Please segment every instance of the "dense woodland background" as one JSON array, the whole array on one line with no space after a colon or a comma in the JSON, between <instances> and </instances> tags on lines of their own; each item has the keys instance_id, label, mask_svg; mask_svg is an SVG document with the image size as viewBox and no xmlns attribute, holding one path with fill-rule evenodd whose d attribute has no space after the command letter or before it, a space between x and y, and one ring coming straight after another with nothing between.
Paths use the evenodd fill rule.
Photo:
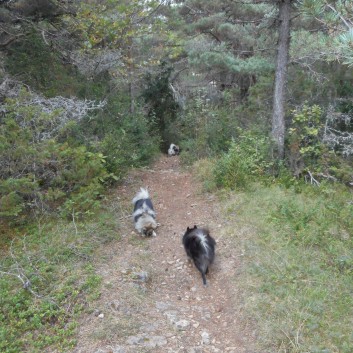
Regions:
<instances>
[{"instance_id":1,"label":"dense woodland background","mask_svg":"<svg viewBox=\"0 0 353 353\"><path fill-rule=\"evenodd\" d=\"M187 0L183 1L125 0L2 0L0 4L0 232L4 261L0 268L1 280L0 321L9 320L9 324L0 329L0 351L19 352L22 348L21 333L40 329L51 320L42 318L55 316L57 330L53 336L43 332L43 338L26 344L42 347L63 343L62 335L74 334L60 331L69 320L61 310L49 301L35 304L43 284L23 252L15 257L14 252L24 249L22 234L31 235L36 243L40 238L39 223L48 222L87 221L100 209L107 190L122 179L131 168L148 165L173 142L181 147L181 160L186 165L194 165L203 170L205 188L209 191L224 189L250 193L256 188L279 188L286 191L288 198L279 202L271 217L296 234L293 247L310 246L325 253L324 266L332 270L326 277L337 278L336 288L343 297L331 318L332 332L318 331L321 324L313 321L307 328L309 335L322 337L321 343L285 348L279 343L276 349L283 352L352 352L352 337L349 331L351 295L353 215L353 2L343 0L242 0ZM87 280L98 285L99 280L87 269ZM21 327L19 317L35 317ZM38 267L50 272L49 265L35 263ZM270 335L266 344L278 342ZM320 303L312 312L323 310ZM56 302L64 299L59 292Z\"/></svg>"}]
</instances>

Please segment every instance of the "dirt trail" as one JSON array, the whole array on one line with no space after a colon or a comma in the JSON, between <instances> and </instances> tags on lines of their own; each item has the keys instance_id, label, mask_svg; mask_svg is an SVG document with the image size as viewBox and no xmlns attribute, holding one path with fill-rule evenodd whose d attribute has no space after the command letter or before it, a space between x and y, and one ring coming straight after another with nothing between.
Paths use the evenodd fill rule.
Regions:
<instances>
[{"instance_id":1,"label":"dirt trail","mask_svg":"<svg viewBox=\"0 0 353 353\"><path fill-rule=\"evenodd\" d=\"M117 199L116 205L122 218L122 240L101 248L99 259L99 273L103 279L103 291L90 314L83 318L79 331L78 345L73 353L128 353L132 352L189 353L224 352L235 353L254 353L253 345L254 333L242 318L242 307L241 298L237 288L236 277L240 270L240 250L232 249L231 236L225 234L226 220L222 218L218 201L213 195L202 194L199 186L190 173L181 170L178 157L161 157L152 168L134 172L117 191ZM216 251L216 259L207 277L209 286L203 287L201 276L193 264L188 261L180 240L187 227L195 224L208 227L217 244ZM147 238L140 237L134 232L130 215L132 211L131 199L141 186L147 186L157 213L157 220L161 225L157 231L157 237Z\"/></svg>"}]
</instances>

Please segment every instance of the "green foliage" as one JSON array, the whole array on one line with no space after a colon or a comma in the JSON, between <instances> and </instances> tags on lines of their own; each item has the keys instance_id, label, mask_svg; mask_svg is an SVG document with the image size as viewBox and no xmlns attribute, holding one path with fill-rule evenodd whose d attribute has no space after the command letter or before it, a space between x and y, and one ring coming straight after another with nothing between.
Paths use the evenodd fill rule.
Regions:
<instances>
[{"instance_id":1,"label":"green foliage","mask_svg":"<svg viewBox=\"0 0 353 353\"><path fill-rule=\"evenodd\" d=\"M180 134L178 139L183 138L181 143L182 149L181 157L184 164L191 164L199 159L209 157L212 153L211 147L209 144L209 139L210 125L217 120L216 119L215 114L208 109L209 107L203 101L202 96L199 96L192 105L189 106L187 111L182 115L180 115L178 122L178 130ZM213 130L214 133L217 133L217 130Z\"/></svg>"},{"instance_id":2,"label":"green foliage","mask_svg":"<svg viewBox=\"0 0 353 353\"><path fill-rule=\"evenodd\" d=\"M52 118L51 114L40 113L32 106L18 108L23 119L17 122L11 115L17 116L16 104L12 104L12 113L5 116L0 124L0 159L2 166L0 174L0 215L12 218L16 217L31 209L38 211L41 209L54 210L67 198L71 197L77 212L87 211L89 203L93 205L97 196L102 190L101 183L107 176L105 168L105 160L103 154L89 152L84 146L72 147L66 143L59 143L52 139L50 140L40 139L40 134L45 131ZM76 196L81 193L85 193L85 198Z\"/></svg>"},{"instance_id":3,"label":"green foliage","mask_svg":"<svg viewBox=\"0 0 353 353\"><path fill-rule=\"evenodd\" d=\"M110 180L119 181L131 167L137 167L146 165L151 162L159 151L160 138L158 129L155 128L155 123L152 119L145 116L138 105L136 105L134 114L129 113L130 105L129 98L124 91L119 91L109 98L105 109L99 112L92 118L85 119L80 126L80 130L76 131L74 136L92 150L103 155L104 155L105 167L110 175Z\"/></svg>"},{"instance_id":4,"label":"green foliage","mask_svg":"<svg viewBox=\"0 0 353 353\"><path fill-rule=\"evenodd\" d=\"M233 107L237 112L240 127L248 129L251 129L255 126L260 131L264 133L270 132L271 122L271 115L272 113L270 101L272 94L274 80L272 75L264 75L259 77L254 85L249 88L249 95L242 105Z\"/></svg>"},{"instance_id":5,"label":"green foliage","mask_svg":"<svg viewBox=\"0 0 353 353\"><path fill-rule=\"evenodd\" d=\"M9 178L4 181L0 180L0 216L10 217L17 216L25 209L27 204L26 200L28 201L32 195L35 195L39 188L37 183L34 179L33 175L29 175L26 177L19 178L17 179L13 178Z\"/></svg>"},{"instance_id":6,"label":"green foliage","mask_svg":"<svg viewBox=\"0 0 353 353\"><path fill-rule=\"evenodd\" d=\"M304 105L301 109L293 112L294 115L291 127L288 132L288 143L290 168L295 177L303 176L309 173L313 176L317 176L318 180L325 178L342 182L348 185L352 180L352 167L350 161L341 157L339 148L329 150L329 148L322 141L323 130L324 126L322 122L322 110L319 106L315 105L311 107ZM339 128L335 126L337 132Z\"/></svg>"},{"instance_id":7,"label":"green foliage","mask_svg":"<svg viewBox=\"0 0 353 353\"><path fill-rule=\"evenodd\" d=\"M163 149L169 147L170 143L175 142L175 133L172 128L177 116L178 106L177 102L175 100L169 84L170 76L172 72L172 68L165 61L160 64L159 72L154 76L148 73L145 79L146 83L146 86L142 93L142 97L149 106L149 111L148 116L158 130L162 139Z\"/></svg>"},{"instance_id":8,"label":"green foliage","mask_svg":"<svg viewBox=\"0 0 353 353\"><path fill-rule=\"evenodd\" d=\"M353 167L352 162L343 158L331 151L323 154L320 160L320 165L323 170L329 174L327 175L332 175L338 181L343 183L347 185L351 185L352 181L353 173Z\"/></svg>"},{"instance_id":9,"label":"green foliage","mask_svg":"<svg viewBox=\"0 0 353 353\"><path fill-rule=\"evenodd\" d=\"M288 199L282 202L273 212L271 216L272 221L282 223L286 223L288 228L286 233L289 237L289 241L299 244L310 247L310 246L319 247L328 254L334 257L337 255L331 246L335 242L342 243L341 237L347 236L353 227L353 222L348 215L352 212L353 208L351 204L347 203L345 198L338 197L331 199L334 192L329 186L321 186L319 193L309 189L302 189L306 191L306 197L311 195L314 197L310 202L302 193L292 200ZM341 190L336 186L337 192L345 192L344 188ZM340 220L339 224L336 224L338 218Z\"/></svg>"},{"instance_id":10,"label":"green foliage","mask_svg":"<svg viewBox=\"0 0 353 353\"><path fill-rule=\"evenodd\" d=\"M302 184L303 193L298 193L294 188L284 189L279 186L264 187L262 183L253 190L228 199L232 204L228 206L229 221L234 223L234 212L236 212L236 224L230 224L232 237L237 237L243 249L245 266L250 266L250 270L234 280L246 291L245 305L249 312L249 316L258 323L260 343L264 351L295 352L351 352L353 347L351 331L352 283L351 278L353 271L353 239L352 206L352 193L344 187L328 185L317 188ZM239 229L234 234L234 228Z\"/></svg>"},{"instance_id":11,"label":"green foliage","mask_svg":"<svg viewBox=\"0 0 353 353\"><path fill-rule=\"evenodd\" d=\"M10 353L23 351L25 345L29 344L32 348L32 352L39 352L44 348L50 345L66 350L74 347L75 341L72 337L76 328L77 323L69 323L70 317L63 308L61 309L49 302L42 302L38 304L33 303L29 296L24 293L19 293L12 295L6 291L2 291L3 296L2 300L3 310L2 321L9 325L0 327L0 335L1 339L0 348L3 353ZM54 326L51 331L44 333L42 328L51 323ZM25 336L18 335L18 332L29 332L33 330L33 333ZM35 330L38 333L34 334Z\"/></svg>"},{"instance_id":12,"label":"green foliage","mask_svg":"<svg viewBox=\"0 0 353 353\"><path fill-rule=\"evenodd\" d=\"M94 251L100 244L113 239L117 240L118 226L114 212L107 208L98 212L92 221L66 223L65 221L59 221L55 224L46 223L26 229L27 235L15 238L10 244L6 244L10 251L4 251L0 261L0 351L4 353L56 351L65 352L73 350L75 346L77 330L80 314L88 308L91 302L99 297L101 290L101 277L96 273L93 258ZM0 238L0 246L4 248L4 241Z\"/></svg>"},{"instance_id":13,"label":"green foliage","mask_svg":"<svg viewBox=\"0 0 353 353\"><path fill-rule=\"evenodd\" d=\"M96 82L89 81L77 71L73 65L63 63L59 54L51 50L43 40L42 36L35 32L17 41L9 47L5 59L5 68L11 75L18 78L32 88L40 91L48 97L61 96L69 97L74 96L85 97L100 98L102 94L98 94L96 85L99 86Z\"/></svg>"},{"instance_id":14,"label":"green foliage","mask_svg":"<svg viewBox=\"0 0 353 353\"><path fill-rule=\"evenodd\" d=\"M111 48L118 48L122 49L130 44L133 37L137 37L146 30L147 22L140 20L136 21L136 17L145 19L149 17L149 11L154 11L159 4L157 1L153 0L144 1L138 0L132 1L120 1L118 2L110 1L100 4L81 3L77 15L76 20L73 24L75 30L80 32L84 40L85 47L90 49L99 46L105 46Z\"/></svg>"},{"instance_id":15,"label":"green foliage","mask_svg":"<svg viewBox=\"0 0 353 353\"><path fill-rule=\"evenodd\" d=\"M327 32L313 31L304 27L302 28L296 29L291 37L291 41L290 56L294 58L298 58L301 62L302 58L308 57L322 59L324 54L326 61L334 61L337 59L336 54L336 50L334 41L331 37L327 35ZM301 72L307 76L308 76L308 72ZM308 22L313 20L308 18Z\"/></svg>"},{"instance_id":16,"label":"green foliage","mask_svg":"<svg viewBox=\"0 0 353 353\"><path fill-rule=\"evenodd\" d=\"M105 110L80 121L68 120L72 116L67 116L60 110L49 111L33 99L30 92L22 90L19 96L5 101L2 108L6 112L0 123L0 162L2 166L0 173L0 215L10 220L23 221L30 210L37 212L51 212L59 210L64 217L80 217L89 215L97 208L104 191L103 186L119 180L130 167L137 167L150 162L157 153L159 140L158 132L154 131L154 122L147 119L138 111L133 115L121 113L126 106L123 95L116 97L112 95ZM40 97L42 103L46 101Z\"/></svg>"},{"instance_id":17,"label":"green foliage","mask_svg":"<svg viewBox=\"0 0 353 353\"><path fill-rule=\"evenodd\" d=\"M233 139L228 152L222 155L216 164L214 172L216 183L218 186L232 189L237 188L242 189L247 187L253 181L265 175L272 168L273 164L269 159L269 154L270 144L268 138L249 132L244 132L240 130L237 138Z\"/></svg>"},{"instance_id":18,"label":"green foliage","mask_svg":"<svg viewBox=\"0 0 353 353\"><path fill-rule=\"evenodd\" d=\"M344 63L348 65L349 66L353 66L353 57L351 49L353 44L353 30L351 27L346 33L342 34L338 37L336 42L339 46L341 53L341 54L345 61Z\"/></svg>"},{"instance_id":19,"label":"green foliage","mask_svg":"<svg viewBox=\"0 0 353 353\"><path fill-rule=\"evenodd\" d=\"M70 218L75 217L91 216L99 207L100 203L99 199L103 196L104 188L102 184L103 178L98 178L101 180L97 180L91 181L87 186L81 186L76 192L72 193L68 199L59 207L62 216Z\"/></svg>"},{"instance_id":20,"label":"green foliage","mask_svg":"<svg viewBox=\"0 0 353 353\"><path fill-rule=\"evenodd\" d=\"M320 129L322 128L322 124L320 124L322 114L322 110L319 106L315 105L311 107L304 105L300 111L294 111L294 116L292 122L293 127L289 129L289 134L294 142L299 143L300 147L299 151L303 156L314 157L318 155L317 146Z\"/></svg>"},{"instance_id":21,"label":"green foliage","mask_svg":"<svg viewBox=\"0 0 353 353\"><path fill-rule=\"evenodd\" d=\"M351 50L353 42L353 30L350 24L351 8L346 6L346 1L342 0L336 1L328 6L326 2L322 0L301 0L297 5L299 9L308 21L313 19L317 20L324 24L328 30L324 32L328 38L327 43L327 47L321 51L321 56L324 55L327 60L340 60L345 64L351 66L353 63L352 50Z\"/></svg>"},{"instance_id":22,"label":"green foliage","mask_svg":"<svg viewBox=\"0 0 353 353\"><path fill-rule=\"evenodd\" d=\"M235 73L249 74L260 73L265 74L274 70L273 64L264 58L255 57L251 57L247 59L235 58L233 54L229 53L215 52L208 52L200 54L197 59L195 58L191 61L194 66L202 65L209 69L217 67L223 70L226 70Z\"/></svg>"},{"instance_id":23,"label":"green foliage","mask_svg":"<svg viewBox=\"0 0 353 353\"><path fill-rule=\"evenodd\" d=\"M194 176L197 180L201 181L203 186L203 190L207 192L214 192L217 188L216 182L214 176L214 169L216 161L215 159L211 159L207 158L205 159L201 159L195 162L192 169Z\"/></svg>"},{"instance_id":24,"label":"green foliage","mask_svg":"<svg viewBox=\"0 0 353 353\"><path fill-rule=\"evenodd\" d=\"M112 131L107 133L97 148L106 156L107 165L106 166L108 171L120 178L125 175L128 169L132 167L136 167L146 165L152 161L158 152L159 148L159 138L155 130L153 132L153 124L149 121L140 112L133 115L128 115L121 119L119 125L115 127Z\"/></svg>"},{"instance_id":25,"label":"green foliage","mask_svg":"<svg viewBox=\"0 0 353 353\"><path fill-rule=\"evenodd\" d=\"M226 108L215 107L206 102L205 92L200 91L198 97L188 106L186 110L180 114L175 124L171 127L177 132L176 141L181 141L180 144L182 148L181 158L184 164L191 164L197 160L213 156L227 150L231 139L236 133L236 127L238 122L234 115Z\"/></svg>"},{"instance_id":26,"label":"green foliage","mask_svg":"<svg viewBox=\"0 0 353 353\"><path fill-rule=\"evenodd\" d=\"M288 130L288 140L290 155L291 168L295 176L299 176L305 168L310 169L317 168L317 163L323 150L323 146L320 137L322 133L323 124L321 122L322 110L319 106L315 105L311 107L305 105L299 110L293 111L292 127Z\"/></svg>"}]
</instances>

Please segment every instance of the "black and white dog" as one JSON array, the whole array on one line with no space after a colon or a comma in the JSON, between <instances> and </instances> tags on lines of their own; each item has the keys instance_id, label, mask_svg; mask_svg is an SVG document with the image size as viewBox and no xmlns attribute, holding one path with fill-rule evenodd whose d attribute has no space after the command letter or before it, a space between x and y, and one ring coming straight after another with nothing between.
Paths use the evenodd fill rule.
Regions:
<instances>
[{"instance_id":1,"label":"black and white dog","mask_svg":"<svg viewBox=\"0 0 353 353\"><path fill-rule=\"evenodd\" d=\"M168 156L170 156L179 155L180 151L180 150L179 146L176 145L172 143L169 148L168 151Z\"/></svg>"},{"instance_id":2,"label":"black and white dog","mask_svg":"<svg viewBox=\"0 0 353 353\"><path fill-rule=\"evenodd\" d=\"M155 219L156 215L152 202L149 196L148 190L140 187L140 190L133 199L132 202L134 205L133 218L136 230L143 236L157 236L155 231L158 225Z\"/></svg>"},{"instance_id":3,"label":"black and white dog","mask_svg":"<svg viewBox=\"0 0 353 353\"><path fill-rule=\"evenodd\" d=\"M187 254L193 261L198 270L201 272L204 286L206 283L206 275L208 272L209 267L212 263L214 259L215 255L215 248L216 244L215 240L211 237L208 230L204 228L199 228L195 225L192 229L188 227L184 235L182 240L185 250Z\"/></svg>"}]
</instances>

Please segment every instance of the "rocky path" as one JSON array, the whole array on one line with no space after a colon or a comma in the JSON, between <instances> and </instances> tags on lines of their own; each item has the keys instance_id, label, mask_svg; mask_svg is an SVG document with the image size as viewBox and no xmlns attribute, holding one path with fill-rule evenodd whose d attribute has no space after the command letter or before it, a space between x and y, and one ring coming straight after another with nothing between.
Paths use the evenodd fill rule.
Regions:
<instances>
[{"instance_id":1,"label":"rocky path","mask_svg":"<svg viewBox=\"0 0 353 353\"><path fill-rule=\"evenodd\" d=\"M178 157L162 157L152 168L134 172L117 191L115 206L120 219L122 240L102 247L99 251L99 273L103 279L103 290L100 297L88 315L82 319L79 331L78 344L73 353L130 353L134 352L189 353L227 352L232 353L254 353L253 345L254 337L252 329L243 318L241 296L237 289L237 274L241 269L241 249L235 249L232 240L232 230L227 229L227 222L223 217L217 199L212 195L202 194L199 186L190 173L181 170ZM187 226L208 226L217 243L215 262L210 270L207 288L202 285L201 275L187 259L181 240ZM156 238L140 238L134 231L130 215L132 211L131 199L141 186L148 187L152 199L157 213L157 219L160 224Z\"/></svg>"}]
</instances>

